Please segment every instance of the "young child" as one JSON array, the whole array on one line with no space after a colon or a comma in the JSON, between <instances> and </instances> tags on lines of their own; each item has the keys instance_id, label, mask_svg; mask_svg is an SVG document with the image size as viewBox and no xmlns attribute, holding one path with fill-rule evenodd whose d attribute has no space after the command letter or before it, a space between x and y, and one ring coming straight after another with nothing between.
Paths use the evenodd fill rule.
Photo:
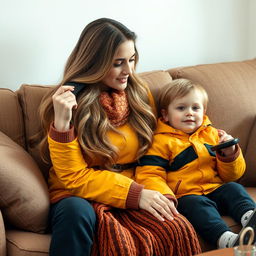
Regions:
<instances>
[{"instance_id":1,"label":"young child","mask_svg":"<svg viewBox=\"0 0 256 256\"><path fill-rule=\"evenodd\" d=\"M245 162L239 145L234 145L215 152L210 147L233 138L224 131L213 127L206 114L208 99L207 93L202 86L185 79L177 79L163 89L159 96L159 105L162 117L158 119L158 126L155 132L153 143L147 154L142 157L136 170L136 180L148 189L156 190L171 200L179 212L188 218L199 234L206 240L220 248L231 247L238 243L239 235L232 232L222 219L220 215L229 215L244 227L256 222L255 204L242 185L234 182L242 176L245 170ZM152 212L161 212L161 203L152 207ZM175 214L174 209L167 209Z\"/></svg>"}]
</instances>

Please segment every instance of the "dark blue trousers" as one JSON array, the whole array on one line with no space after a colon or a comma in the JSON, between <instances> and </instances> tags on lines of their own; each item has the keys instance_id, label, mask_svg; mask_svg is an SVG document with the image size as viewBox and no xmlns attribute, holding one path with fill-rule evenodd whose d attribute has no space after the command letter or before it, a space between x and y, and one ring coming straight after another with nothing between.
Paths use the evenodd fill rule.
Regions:
<instances>
[{"instance_id":1,"label":"dark blue trousers","mask_svg":"<svg viewBox=\"0 0 256 256\"><path fill-rule=\"evenodd\" d=\"M91 249L93 242L94 233L95 229L96 218L94 210L91 205L87 200L77 197L70 197L61 200L51 206L50 213L50 221L52 236L49 255L52 256L85 256L90 255Z\"/></svg>"},{"instance_id":2,"label":"dark blue trousers","mask_svg":"<svg viewBox=\"0 0 256 256\"><path fill-rule=\"evenodd\" d=\"M232 217L236 222L240 223L242 215L249 210L252 210L256 207L254 202L246 191L243 186L235 182L230 182L223 185L214 191L209 194L205 195L190 195L182 197L178 199L178 205L177 210L182 214L191 222L197 232L206 240L212 244L216 246L219 238L224 232L230 230L226 223L222 220L221 215L227 215Z\"/></svg>"}]
</instances>

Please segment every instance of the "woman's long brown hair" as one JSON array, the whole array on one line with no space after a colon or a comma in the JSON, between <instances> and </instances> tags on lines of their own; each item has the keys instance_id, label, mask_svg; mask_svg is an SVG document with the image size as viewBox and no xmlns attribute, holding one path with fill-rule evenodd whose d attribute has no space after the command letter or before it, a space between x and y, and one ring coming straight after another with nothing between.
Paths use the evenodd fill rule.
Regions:
<instances>
[{"instance_id":1,"label":"woman's long brown hair","mask_svg":"<svg viewBox=\"0 0 256 256\"><path fill-rule=\"evenodd\" d=\"M54 111L53 107L52 96L58 88L68 82L78 82L86 84L84 89L77 99L78 107L73 113L72 121L78 137L79 142L86 155L90 159L96 158L101 160L103 167L110 169L112 165L116 162L117 154L117 149L108 140L106 135L108 131L112 130L118 132L110 123L105 113L98 100L101 89L100 82L105 76L113 65L113 58L120 44L128 40L132 40L135 44L136 35L122 24L112 19L103 18L94 21L87 25L82 32L80 37L66 64L62 81L58 86L49 91L42 101L39 111L40 119L42 123L42 133L40 145L41 151L41 156L46 160L48 146L47 141L47 136L50 125L54 118ZM155 130L156 120L150 104L148 95L149 91L136 74L131 74L128 80L128 85L126 89L130 108L129 122L138 134L139 142L140 146L137 155L138 158L144 154L152 141L153 130ZM135 46L135 65L138 60L138 53Z\"/></svg>"}]
</instances>

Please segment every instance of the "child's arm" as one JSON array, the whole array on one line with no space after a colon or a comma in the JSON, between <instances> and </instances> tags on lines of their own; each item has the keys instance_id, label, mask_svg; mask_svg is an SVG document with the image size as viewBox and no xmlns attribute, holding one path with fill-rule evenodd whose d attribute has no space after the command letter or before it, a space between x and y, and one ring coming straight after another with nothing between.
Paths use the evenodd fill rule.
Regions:
<instances>
[{"instance_id":1,"label":"child's arm","mask_svg":"<svg viewBox=\"0 0 256 256\"><path fill-rule=\"evenodd\" d=\"M149 189L158 191L162 194L165 195L169 195L174 198L172 199L176 202L175 196L173 192L169 187L166 182L166 171L163 167L157 166L145 165L141 165L136 168L136 182L137 182L144 185L145 189Z\"/></svg>"},{"instance_id":2,"label":"child's arm","mask_svg":"<svg viewBox=\"0 0 256 256\"><path fill-rule=\"evenodd\" d=\"M228 147L219 151L217 151L217 166L218 172L223 181L227 182L234 181L240 178L244 173L246 165L245 166L245 161L243 157L242 152L239 146L240 145L235 145ZM233 137L222 130L218 130L218 133L220 138L219 143L224 142L233 138Z\"/></svg>"},{"instance_id":3,"label":"child's arm","mask_svg":"<svg viewBox=\"0 0 256 256\"><path fill-rule=\"evenodd\" d=\"M224 130L218 129L219 141L219 143L222 143L227 141L233 139L233 137L225 132ZM236 150L236 149L235 145L228 147L220 150L223 155L226 156L230 156L234 154Z\"/></svg>"},{"instance_id":4,"label":"child's arm","mask_svg":"<svg viewBox=\"0 0 256 256\"><path fill-rule=\"evenodd\" d=\"M177 211L175 207L177 204L177 200L173 192L167 184L167 176L166 169L169 165L169 159L171 154L168 149L168 147L162 142L166 141L161 138L162 137L155 136L152 146L149 150L147 154L140 159L139 165L136 169L136 173L135 177L137 182L144 185L145 190L149 189L152 190L159 191L161 194L166 196L171 204L172 205L168 204L168 205L173 214L177 214Z\"/></svg>"}]
</instances>

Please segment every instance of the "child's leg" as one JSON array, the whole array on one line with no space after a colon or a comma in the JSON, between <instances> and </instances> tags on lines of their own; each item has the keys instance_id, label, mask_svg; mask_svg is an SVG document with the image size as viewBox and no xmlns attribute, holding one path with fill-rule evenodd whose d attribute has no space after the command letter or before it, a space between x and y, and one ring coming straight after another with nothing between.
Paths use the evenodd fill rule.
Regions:
<instances>
[{"instance_id":1,"label":"child's leg","mask_svg":"<svg viewBox=\"0 0 256 256\"><path fill-rule=\"evenodd\" d=\"M254 228L254 232L256 233L256 211L254 211L255 207L255 203L249 195L243 186L239 184L234 182L230 182L223 185L208 195L207 196L215 202L220 210L224 209L226 210L221 212L230 216L244 227L250 226ZM231 246L238 244L239 236L237 236L235 240L231 242Z\"/></svg>"},{"instance_id":2,"label":"child's leg","mask_svg":"<svg viewBox=\"0 0 256 256\"><path fill-rule=\"evenodd\" d=\"M248 210L246 213L245 212L241 218L241 223L244 228L248 222L248 221L250 218L253 212L253 210Z\"/></svg>"},{"instance_id":3,"label":"child's leg","mask_svg":"<svg viewBox=\"0 0 256 256\"><path fill-rule=\"evenodd\" d=\"M255 203L251 197L249 195L243 186L235 182L230 182L223 185L211 193L207 195L208 198L214 201L217 205L217 206L221 213L225 214L232 217L233 219L244 226L246 223L251 214L255 207Z\"/></svg>"},{"instance_id":4,"label":"child's leg","mask_svg":"<svg viewBox=\"0 0 256 256\"><path fill-rule=\"evenodd\" d=\"M233 247L234 244L237 240L239 236L239 235L230 231L227 231L223 233L220 237L218 241L218 248L228 248Z\"/></svg>"},{"instance_id":5,"label":"child's leg","mask_svg":"<svg viewBox=\"0 0 256 256\"><path fill-rule=\"evenodd\" d=\"M238 245L239 244L239 240L241 235L241 232L247 227L252 227L254 230L254 234L256 233L256 209L254 209L250 215L250 216L240 232L238 237L237 238L233 243L232 246ZM247 244L249 240L250 237L248 233L246 233L246 235L244 237L244 243ZM252 243L254 244L256 240L255 235L254 238L254 239Z\"/></svg>"},{"instance_id":6,"label":"child's leg","mask_svg":"<svg viewBox=\"0 0 256 256\"><path fill-rule=\"evenodd\" d=\"M196 230L203 238L216 246L218 245L218 241L222 234L223 234L227 231L230 231L229 227L226 224L222 219L217 209L216 203L205 196L197 195L189 195L178 199L178 211L186 217L192 224Z\"/></svg>"}]
</instances>

